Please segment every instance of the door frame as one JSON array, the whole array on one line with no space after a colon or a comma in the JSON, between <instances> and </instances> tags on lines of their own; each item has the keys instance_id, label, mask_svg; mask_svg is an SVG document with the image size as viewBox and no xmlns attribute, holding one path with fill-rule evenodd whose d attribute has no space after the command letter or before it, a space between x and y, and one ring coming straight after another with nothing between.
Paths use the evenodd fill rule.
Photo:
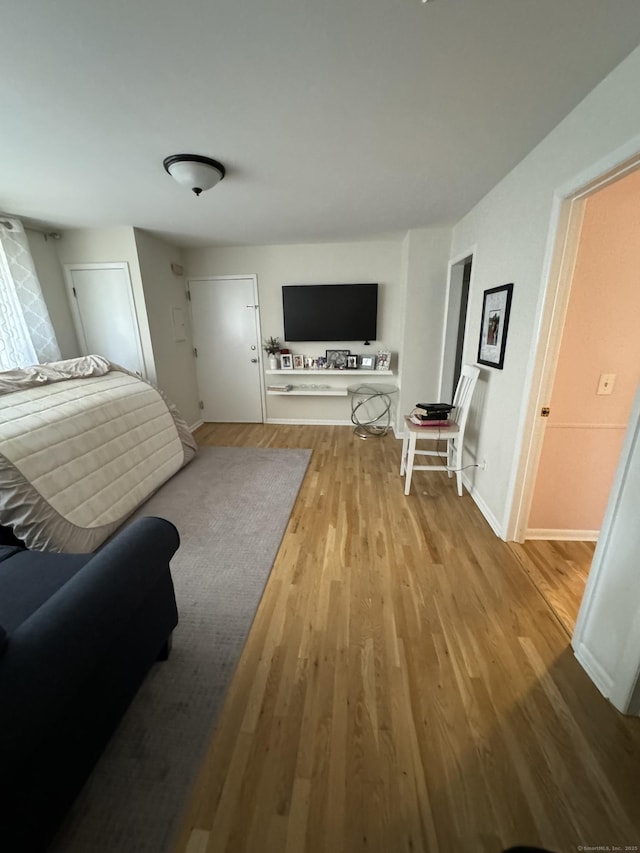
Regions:
<instances>
[{"instance_id":1,"label":"door frame","mask_svg":"<svg viewBox=\"0 0 640 853\"><path fill-rule=\"evenodd\" d=\"M445 384L447 377L447 372L450 366L448 355L450 341L452 332L457 339L459 328L459 300L454 292L454 288L461 287L465 261L471 258L471 274L469 284L469 295L473 292L474 278L474 270L476 266L477 244L475 244L466 251L459 254L448 262L447 283L445 297L445 309L440 363L441 367L440 372L438 396L440 400L444 400L444 395L448 393ZM467 301L466 320L468 320L470 299ZM464 328L468 331L468 322Z\"/></svg>"},{"instance_id":2,"label":"door frame","mask_svg":"<svg viewBox=\"0 0 640 853\"><path fill-rule=\"evenodd\" d=\"M117 262L83 263L75 262L63 264L64 275L68 302L70 306L74 327L78 338L78 342L85 355L89 355L86 339L77 300L74 294L74 286L72 278L72 272L78 270L106 270L113 269L125 271L128 284L127 292L129 306L135 332L135 345L144 378L148 378L148 370L143 348L137 311L136 307L130 268L128 262Z\"/></svg>"},{"instance_id":3,"label":"door frame","mask_svg":"<svg viewBox=\"0 0 640 853\"><path fill-rule=\"evenodd\" d=\"M252 281L253 289L253 302L257 340L257 354L259 366L260 404L262 423L266 423L266 386L265 382L260 310L257 274L236 274L232 275L221 275L189 276L187 280L187 286L189 310L191 327L193 330L193 313L189 283L193 282L226 281L248 279ZM200 389L198 385L198 394L200 400Z\"/></svg>"},{"instance_id":4,"label":"door frame","mask_svg":"<svg viewBox=\"0 0 640 853\"><path fill-rule=\"evenodd\" d=\"M631 155L628 151L625 160L616 160L616 155L601 161L556 192L551 215L548 246L544 267L547 285L542 295L538 321L536 353L529 384L530 393L521 433L521 452L508 503L510 508L504 538L522 543L525 539L542 450L546 421L540 414L542 408L549 405L557 368L563 331L566 319L586 200L596 192L640 167L640 153L636 149Z\"/></svg>"}]
</instances>

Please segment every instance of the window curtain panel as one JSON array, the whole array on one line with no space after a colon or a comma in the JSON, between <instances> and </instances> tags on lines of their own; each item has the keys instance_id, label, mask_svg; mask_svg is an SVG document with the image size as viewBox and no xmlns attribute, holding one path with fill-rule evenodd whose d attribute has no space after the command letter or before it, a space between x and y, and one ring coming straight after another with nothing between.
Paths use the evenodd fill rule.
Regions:
<instances>
[{"instance_id":1,"label":"window curtain panel","mask_svg":"<svg viewBox=\"0 0 640 853\"><path fill-rule=\"evenodd\" d=\"M8 370L61 359L61 355L42 292L23 226L19 220L11 218L2 221L0 225L0 370Z\"/></svg>"}]
</instances>

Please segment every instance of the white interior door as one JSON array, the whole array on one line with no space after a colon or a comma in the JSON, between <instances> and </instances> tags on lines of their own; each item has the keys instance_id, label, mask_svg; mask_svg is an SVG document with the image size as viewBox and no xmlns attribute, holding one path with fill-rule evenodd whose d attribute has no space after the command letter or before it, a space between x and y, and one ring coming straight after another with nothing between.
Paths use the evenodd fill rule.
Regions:
<instances>
[{"instance_id":1,"label":"white interior door","mask_svg":"<svg viewBox=\"0 0 640 853\"><path fill-rule=\"evenodd\" d=\"M65 272L68 294L80 347L84 355L97 354L140 375L146 375L134 303L128 264L123 263L105 264L65 264Z\"/></svg>"},{"instance_id":2,"label":"white interior door","mask_svg":"<svg viewBox=\"0 0 640 853\"><path fill-rule=\"evenodd\" d=\"M202 419L207 422L263 423L263 394L260 364L261 354L260 331L257 298L257 284L255 276L226 277L190 280L193 340L197 352L196 369L202 407Z\"/></svg>"}]
</instances>

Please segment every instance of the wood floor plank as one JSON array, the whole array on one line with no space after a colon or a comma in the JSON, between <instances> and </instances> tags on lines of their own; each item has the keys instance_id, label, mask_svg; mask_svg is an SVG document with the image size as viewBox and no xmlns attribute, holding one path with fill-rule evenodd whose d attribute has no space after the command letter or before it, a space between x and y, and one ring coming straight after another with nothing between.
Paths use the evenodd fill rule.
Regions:
<instances>
[{"instance_id":1,"label":"wood floor plank","mask_svg":"<svg viewBox=\"0 0 640 853\"><path fill-rule=\"evenodd\" d=\"M593 548L540 543L531 548L512 547L496 538L469 495L458 498L454 482L441 473L415 472L411 496L404 496L399 470L400 443L391 436L361 441L346 427L217 424L203 426L196 435L200 444L312 448L311 462L185 815L174 853L196 848L219 853L350 853L360 852L496 853L514 844L538 845L562 853L597 844L639 844L640 802L636 791L640 756L640 720L621 716L600 695L572 656L568 626L581 596Z\"/></svg>"},{"instance_id":2,"label":"wood floor plank","mask_svg":"<svg viewBox=\"0 0 640 853\"><path fill-rule=\"evenodd\" d=\"M573 633L596 543L588 542L569 542L532 540L521 543L509 543L510 548L554 612L569 635Z\"/></svg>"}]
</instances>

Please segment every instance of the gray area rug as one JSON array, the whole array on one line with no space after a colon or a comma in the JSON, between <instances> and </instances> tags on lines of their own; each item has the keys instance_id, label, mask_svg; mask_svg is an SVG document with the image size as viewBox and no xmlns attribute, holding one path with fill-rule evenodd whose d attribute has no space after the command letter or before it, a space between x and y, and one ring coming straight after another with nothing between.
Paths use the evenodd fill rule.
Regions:
<instances>
[{"instance_id":1,"label":"gray area rug","mask_svg":"<svg viewBox=\"0 0 640 853\"><path fill-rule=\"evenodd\" d=\"M192 462L160 489L134 516L155 515L170 519L180 531L181 545L171 564L180 618L175 634L169 661L155 664L79 797L51 849L57 853L160 853L169 849L234 670L251 625L309 461L312 451L250 448L203 447Z\"/></svg>"}]
</instances>

